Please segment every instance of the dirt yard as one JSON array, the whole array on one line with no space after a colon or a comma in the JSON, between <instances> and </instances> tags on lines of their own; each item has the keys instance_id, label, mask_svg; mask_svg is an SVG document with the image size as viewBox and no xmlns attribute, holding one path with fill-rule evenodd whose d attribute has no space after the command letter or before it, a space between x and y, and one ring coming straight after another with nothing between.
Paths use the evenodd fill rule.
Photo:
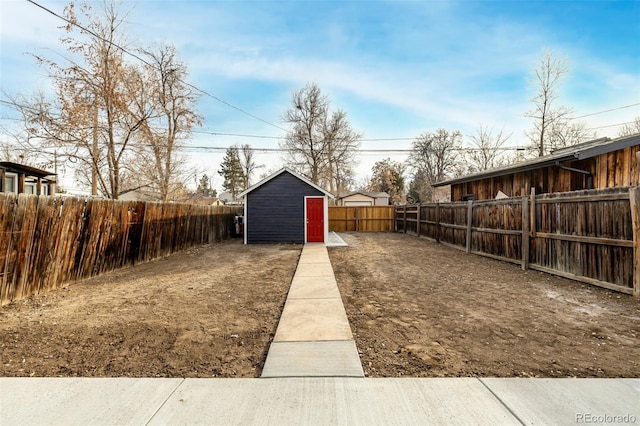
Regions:
<instances>
[{"instance_id":1,"label":"dirt yard","mask_svg":"<svg viewBox=\"0 0 640 426\"><path fill-rule=\"evenodd\" d=\"M472 255L413 236L380 234L341 234L350 247L330 249L330 256L366 375L374 377L418 376L435 377L477 376L524 377L640 377L640 301L629 296L532 271L523 272L519 266Z\"/></svg>"},{"instance_id":2,"label":"dirt yard","mask_svg":"<svg viewBox=\"0 0 640 426\"><path fill-rule=\"evenodd\" d=\"M343 234L350 247L330 248L330 255L366 374L373 377L420 376L443 376L640 377L640 302L626 296L532 271L522 272L518 266L471 255L404 234ZM276 328L302 246L244 246L239 240L194 250L70 285L66 288L0 308L0 376L123 376L146 377L259 377Z\"/></svg>"},{"instance_id":3,"label":"dirt yard","mask_svg":"<svg viewBox=\"0 0 640 426\"><path fill-rule=\"evenodd\" d=\"M303 246L244 246L239 240L193 250L70 285L66 288L0 308L0 376L121 376L144 377L259 377Z\"/></svg>"}]
</instances>

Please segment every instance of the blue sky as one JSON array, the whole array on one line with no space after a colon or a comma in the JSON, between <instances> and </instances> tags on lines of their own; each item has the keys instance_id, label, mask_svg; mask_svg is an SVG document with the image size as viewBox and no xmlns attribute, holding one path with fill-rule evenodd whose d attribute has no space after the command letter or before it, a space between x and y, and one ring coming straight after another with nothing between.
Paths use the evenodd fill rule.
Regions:
<instances>
[{"instance_id":1,"label":"blue sky","mask_svg":"<svg viewBox=\"0 0 640 426\"><path fill-rule=\"evenodd\" d=\"M124 1L124 8L133 7L126 31L136 43L147 45L159 42L174 44L191 72L190 81L198 87L276 126L285 127L281 118L289 105L291 92L315 81L331 99L333 107L345 110L354 128L368 139L397 138L391 141L363 140L362 149L409 149L413 137L440 127L472 135L481 124L512 134L509 145L525 145L524 131L531 126L523 114L530 109L533 90L529 82L537 55L545 48L567 58L571 69L561 90L561 102L574 109L576 117L612 109L616 110L583 118L588 128L598 128L598 136L614 136L619 128L611 125L627 122L640 115L640 105L620 108L640 103L640 1L632 1L310 1ZM63 52L58 42L61 22L24 0L1 0L1 69L0 82L3 90L13 93L48 87L44 74L26 52ZM207 96L202 96L198 108L205 118L203 129L214 132L282 137L283 131L243 114ZM248 143L257 148L277 148L278 140L205 135L197 133L189 144L200 146L228 146L235 143ZM222 184L217 172L223 152L189 153L192 166L216 176L216 187ZM363 153L357 170L360 180L369 174L374 162L391 155ZM279 153L259 153L258 158L271 171L283 166ZM37 2L61 14L65 1L42 0ZM12 113L2 106L0 117L10 117ZM405 154L394 154L392 159L403 161Z\"/></svg>"}]
</instances>

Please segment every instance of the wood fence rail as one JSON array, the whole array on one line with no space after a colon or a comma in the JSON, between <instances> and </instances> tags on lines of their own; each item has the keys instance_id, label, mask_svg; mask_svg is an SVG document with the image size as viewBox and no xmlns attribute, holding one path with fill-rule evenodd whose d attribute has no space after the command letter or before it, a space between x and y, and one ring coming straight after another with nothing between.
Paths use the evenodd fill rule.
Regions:
<instances>
[{"instance_id":1,"label":"wood fence rail","mask_svg":"<svg viewBox=\"0 0 640 426\"><path fill-rule=\"evenodd\" d=\"M157 258L191 247L202 245L229 238L234 231L234 215L240 210L230 207L117 201L99 199L29 195L25 194L0 193L0 305L59 287L65 283Z\"/></svg>"},{"instance_id":2,"label":"wood fence rail","mask_svg":"<svg viewBox=\"0 0 640 426\"><path fill-rule=\"evenodd\" d=\"M394 230L394 206L329 206L329 230L336 232L385 232Z\"/></svg>"},{"instance_id":3,"label":"wood fence rail","mask_svg":"<svg viewBox=\"0 0 640 426\"><path fill-rule=\"evenodd\" d=\"M468 252L519 264L525 269L534 269L640 297L640 187L631 187L536 195L533 190L530 196L498 200L422 204L399 206L395 208L396 230L429 238Z\"/></svg>"}]
</instances>

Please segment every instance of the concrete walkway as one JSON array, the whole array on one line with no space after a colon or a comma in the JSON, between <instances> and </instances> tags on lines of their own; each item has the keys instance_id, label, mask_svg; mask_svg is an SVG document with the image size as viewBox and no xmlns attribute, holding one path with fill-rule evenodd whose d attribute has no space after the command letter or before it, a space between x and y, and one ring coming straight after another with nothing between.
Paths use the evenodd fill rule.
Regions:
<instances>
[{"instance_id":1,"label":"concrete walkway","mask_svg":"<svg viewBox=\"0 0 640 426\"><path fill-rule=\"evenodd\" d=\"M364 373L325 245L320 242L304 246L275 335L267 356L261 378L285 377L364 377Z\"/></svg>"},{"instance_id":2,"label":"concrete walkway","mask_svg":"<svg viewBox=\"0 0 640 426\"><path fill-rule=\"evenodd\" d=\"M640 424L640 379L545 379L407 378L403 379L337 378L209 379L93 378L0 378L0 425L179 425L322 425L333 424L356 425L525 425Z\"/></svg>"}]
</instances>

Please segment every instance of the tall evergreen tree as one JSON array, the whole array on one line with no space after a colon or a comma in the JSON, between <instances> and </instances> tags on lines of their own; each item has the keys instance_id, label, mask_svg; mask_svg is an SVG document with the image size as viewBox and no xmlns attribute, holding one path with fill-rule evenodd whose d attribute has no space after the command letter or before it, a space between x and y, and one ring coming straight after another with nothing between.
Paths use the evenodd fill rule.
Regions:
<instances>
[{"instance_id":1,"label":"tall evergreen tree","mask_svg":"<svg viewBox=\"0 0 640 426\"><path fill-rule=\"evenodd\" d=\"M203 174L199 181L198 186L196 192L197 193L206 197L217 197L217 191L210 186L210 181L209 177L205 174Z\"/></svg>"},{"instance_id":2,"label":"tall evergreen tree","mask_svg":"<svg viewBox=\"0 0 640 426\"><path fill-rule=\"evenodd\" d=\"M240 193L244 187L245 180L245 176L241 161L240 160L239 151L238 147L233 146L227 149L227 150L219 171L218 172L224 179L223 186L224 190L230 193L233 199L236 199L238 193Z\"/></svg>"}]
</instances>

